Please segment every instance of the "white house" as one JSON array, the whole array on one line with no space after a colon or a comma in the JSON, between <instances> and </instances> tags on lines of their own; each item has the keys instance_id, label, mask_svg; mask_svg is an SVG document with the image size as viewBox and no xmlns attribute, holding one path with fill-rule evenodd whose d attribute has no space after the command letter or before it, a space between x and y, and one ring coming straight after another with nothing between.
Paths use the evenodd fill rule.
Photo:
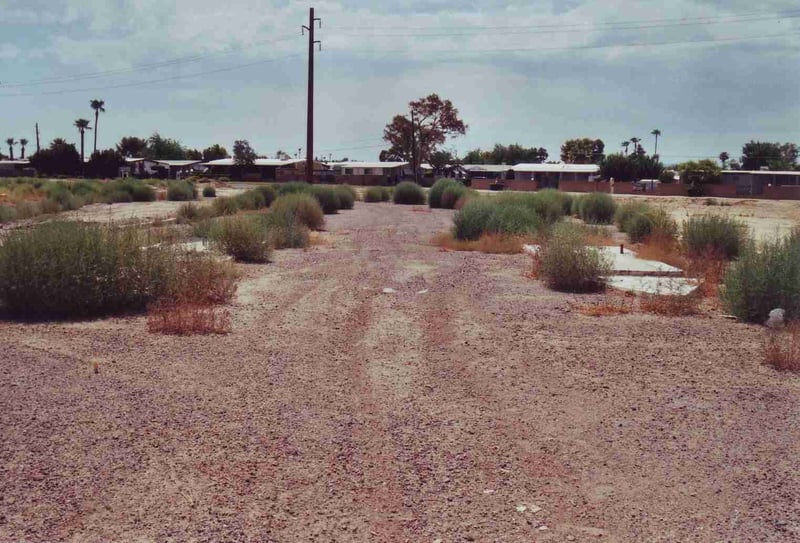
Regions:
<instances>
[{"instance_id":1,"label":"white house","mask_svg":"<svg viewBox=\"0 0 800 543\"><path fill-rule=\"evenodd\" d=\"M557 188L559 181L593 181L599 174L600 169L598 165L592 164L566 164L562 163L552 164L526 163L521 163L509 168L513 173L515 180L524 181L536 181L539 188L545 188L550 187Z\"/></svg>"}]
</instances>

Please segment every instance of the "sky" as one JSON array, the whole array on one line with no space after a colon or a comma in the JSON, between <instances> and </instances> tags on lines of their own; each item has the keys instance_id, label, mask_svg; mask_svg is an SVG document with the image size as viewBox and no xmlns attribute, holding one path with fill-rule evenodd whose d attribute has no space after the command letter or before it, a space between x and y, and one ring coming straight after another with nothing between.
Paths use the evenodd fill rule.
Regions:
<instances>
[{"instance_id":1,"label":"sky","mask_svg":"<svg viewBox=\"0 0 800 543\"><path fill-rule=\"evenodd\" d=\"M435 92L452 101L469 127L466 135L449 141L445 147L461 155L474 148L490 148L497 143L545 147L555 160L565 139L587 137L604 139L607 153L618 151L622 141L639 136L648 152L653 152L652 129L662 130L658 152L665 163L715 156L724 151L737 158L748 140L800 142L800 7L795 0L713 2L704 0L512 1L397 0L382 2L324 0L312 4L323 23L316 36L324 43L316 56L316 155L374 161L383 147L383 127L411 101ZM82 116L94 122L89 100L104 99L107 111L99 118L98 147L110 148L124 136L146 137L156 131L199 150L219 142L230 150L235 139L247 139L260 155L273 156L279 149L294 154L305 145L308 38L301 35L301 25L307 24L309 3L277 0L0 0L0 142L10 137L35 141L34 124L39 122L43 146L56 137L79 141L73 122Z\"/></svg>"}]
</instances>

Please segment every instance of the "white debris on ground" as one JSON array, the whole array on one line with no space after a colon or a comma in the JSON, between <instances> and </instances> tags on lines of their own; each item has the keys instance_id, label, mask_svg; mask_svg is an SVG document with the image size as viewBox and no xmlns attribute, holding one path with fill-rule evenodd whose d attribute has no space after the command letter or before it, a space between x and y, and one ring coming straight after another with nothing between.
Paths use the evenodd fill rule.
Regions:
<instances>
[{"instance_id":1,"label":"white debris on ground","mask_svg":"<svg viewBox=\"0 0 800 543\"><path fill-rule=\"evenodd\" d=\"M620 290L645 294L679 296L689 295L696 289L698 285L696 280L679 277L661 277L645 276L615 275L608 277L608 285L613 288Z\"/></svg>"}]
</instances>

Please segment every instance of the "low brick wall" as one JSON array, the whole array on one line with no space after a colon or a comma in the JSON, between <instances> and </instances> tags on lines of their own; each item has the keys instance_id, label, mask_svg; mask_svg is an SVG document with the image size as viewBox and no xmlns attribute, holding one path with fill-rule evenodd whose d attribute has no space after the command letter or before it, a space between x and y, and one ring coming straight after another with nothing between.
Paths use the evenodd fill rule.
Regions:
<instances>
[{"instance_id":1,"label":"low brick wall","mask_svg":"<svg viewBox=\"0 0 800 543\"><path fill-rule=\"evenodd\" d=\"M763 186L763 194L759 196L766 199L795 200L800 200L800 186Z\"/></svg>"}]
</instances>

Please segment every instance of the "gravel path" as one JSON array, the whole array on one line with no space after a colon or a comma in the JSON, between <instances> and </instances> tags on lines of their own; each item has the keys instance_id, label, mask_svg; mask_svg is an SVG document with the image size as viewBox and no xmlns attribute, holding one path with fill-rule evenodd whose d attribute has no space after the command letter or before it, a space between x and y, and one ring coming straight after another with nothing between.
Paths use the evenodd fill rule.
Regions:
<instances>
[{"instance_id":1,"label":"gravel path","mask_svg":"<svg viewBox=\"0 0 800 543\"><path fill-rule=\"evenodd\" d=\"M147 334L144 317L80 323L32 324L0 323L0 541L298 541L431 542L490 541L796 541L800 536L800 379L775 372L760 363L761 330L714 317L670 318L641 315L590 318L570 309L584 298L554 293L523 276L529 265L525 257L443 252L426 242L450 224L450 212L380 204L358 204L355 210L330 218L326 243L306 251L282 251L271 265L242 267L246 275L233 308L234 330L229 336L176 338Z\"/></svg>"}]
</instances>

